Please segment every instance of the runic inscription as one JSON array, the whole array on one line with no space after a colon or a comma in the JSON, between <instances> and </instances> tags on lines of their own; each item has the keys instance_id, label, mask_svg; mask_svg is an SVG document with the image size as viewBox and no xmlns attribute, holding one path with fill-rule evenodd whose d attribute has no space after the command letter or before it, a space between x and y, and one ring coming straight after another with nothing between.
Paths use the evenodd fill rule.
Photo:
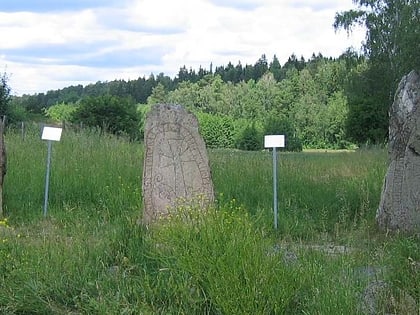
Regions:
<instances>
[{"instance_id":1,"label":"runic inscription","mask_svg":"<svg viewBox=\"0 0 420 315\"><path fill-rule=\"evenodd\" d=\"M145 154L143 176L143 185L144 207L143 222L147 224L168 213L168 209L180 198L193 199L199 196L211 202L214 197L213 187L205 144L198 132L198 121L192 114L185 111L181 106L171 105L156 105L147 117L145 129Z\"/></svg>"},{"instance_id":2,"label":"runic inscription","mask_svg":"<svg viewBox=\"0 0 420 315\"><path fill-rule=\"evenodd\" d=\"M382 191L380 203L376 215L376 220L380 228L387 231L398 230L407 233L420 234L420 73L412 71L400 81L393 103L390 109L389 140L389 164Z\"/></svg>"}]
</instances>

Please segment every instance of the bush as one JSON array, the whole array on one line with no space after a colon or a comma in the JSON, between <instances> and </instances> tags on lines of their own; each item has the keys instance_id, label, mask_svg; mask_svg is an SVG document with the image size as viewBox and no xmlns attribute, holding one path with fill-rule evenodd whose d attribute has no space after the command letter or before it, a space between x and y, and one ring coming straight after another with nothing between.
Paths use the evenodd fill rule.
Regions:
<instances>
[{"instance_id":1,"label":"bush","mask_svg":"<svg viewBox=\"0 0 420 315\"><path fill-rule=\"evenodd\" d=\"M76 105L72 103L67 104L65 103L61 103L49 107L48 109L44 109L44 112L46 116L52 119L57 122L67 122L72 120L73 116L77 109L77 105Z\"/></svg>"},{"instance_id":2,"label":"bush","mask_svg":"<svg viewBox=\"0 0 420 315\"><path fill-rule=\"evenodd\" d=\"M230 148L234 147L234 123L232 118L227 116L223 116L200 112L196 115L199 121L200 128L200 132L205 142L207 147L214 148Z\"/></svg>"},{"instance_id":3,"label":"bush","mask_svg":"<svg viewBox=\"0 0 420 315\"><path fill-rule=\"evenodd\" d=\"M298 152L302 151L302 144L300 140L296 135L296 131L293 125L287 118L283 117L275 116L271 116L264 126L264 131L267 135L271 134L275 135L275 134L279 135L281 134L285 135L286 141L286 145L285 150L290 151Z\"/></svg>"},{"instance_id":4,"label":"bush","mask_svg":"<svg viewBox=\"0 0 420 315\"><path fill-rule=\"evenodd\" d=\"M133 99L127 97L123 98L110 95L105 95L97 97L89 97L82 99L80 105L74 113L73 118L73 122L77 123L81 122L87 126L101 129L103 131L118 135L129 135L131 139L135 139L139 137L139 116Z\"/></svg>"},{"instance_id":5,"label":"bush","mask_svg":"<svg viewBox=\"0 0 420 315\"><path fill-rule=\"evenodd\" d=\"M238 140L237 144L237 148L241 150L254 151L261 150L262 148L262 136L258 130L254 122L252 124L247 126L242 132Z\"/></svg>"}]
</instances>

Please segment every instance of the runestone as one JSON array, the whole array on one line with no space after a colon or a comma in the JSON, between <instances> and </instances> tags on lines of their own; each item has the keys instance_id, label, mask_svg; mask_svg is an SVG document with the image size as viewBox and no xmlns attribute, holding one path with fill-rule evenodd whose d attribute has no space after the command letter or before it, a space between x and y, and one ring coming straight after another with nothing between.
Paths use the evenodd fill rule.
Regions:
<instances>
[{"instance_id":1,"label":"runestone","mask_svg":"<svg viewBox=\"0 0 420 315\"><path fill-rule=\"evenodd\" d=\"M214 191L205 143L200 135L197 118L191 113L187 112L181 105L158 104L153 107L146 117L144 141L145 139L145 149L142 186L144 206L143 223L147 225L156 221L160 218L167 216L169 210L177 204L178 200L192 200L196 198L204 200L206 204L214 201Z\"/></svg>"}]
</instances>

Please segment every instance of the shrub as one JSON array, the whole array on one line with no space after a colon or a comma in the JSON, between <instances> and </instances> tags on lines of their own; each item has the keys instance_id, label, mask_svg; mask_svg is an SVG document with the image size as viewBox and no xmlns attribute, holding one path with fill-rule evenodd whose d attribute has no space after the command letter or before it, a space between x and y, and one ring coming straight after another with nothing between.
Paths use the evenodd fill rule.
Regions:
<instances>
[{"instance_id":1,"label":"shrub","mask_svg":"<svg viewBox=\"0 0 420 315\"><path fill-rule=\"evenodd\" d=\"M227 116L223 116L200 112L196 115L199 121L200 128L200 132L205 142L207 147L214 148L230 148L234 147L234 123L232 118Z\"/></svg>"},{"instance_id":2,"label":"shrub","mask_svg":"<svg viewBox=\"0 0 420 315\"><path fill-rule=\"evenodd\" d=\"M296 135L296 131L293 125L287 118L278 116L271 116L265 124L264 129L265 134L284 134L286 139L286 151L293 151L298 152L302 151L302 144L300 140Z\"/></svg>"},{"instance_id":3,"label":"shrub","mask_svg":"<svg viewBox=\"0 0 420 315\"><path fill-rule=\"evenodd\" d=\"M77 109L77 105L73 104L60 103L52 106L47 109L43 109L46 116L52 119L57 122L67 122L72 120L74 114Z\"/></svg>"},{"instance_id":4,"label":"shrub","mask_svg":"<svg viewBox=\"0 0 420 315\"><path fill-rule=\"evenodd\" d=\"M241 150L254 151L256 151L262 149L262 136L261 134L258 130L254 121L253 123L247 126L242 132L238 140L237 144L237 148Z\"/></svg>"},{"instance_id":5,"label":"shrub","mask_svg":"<svg viewBox=\"0 0 420 315\"><path fill-rule=\"evenodd\" d=\"M139 116L133 99L127 97L123 98L110 95L104 95L97 97L88 97L81 100L80 105L74 113L73 117L73 121L77 123L81 122L90 127L99 128L103 131L118 135L125 134L130 136L130 138L139 138Z\"/></svg>"}]
</instances>

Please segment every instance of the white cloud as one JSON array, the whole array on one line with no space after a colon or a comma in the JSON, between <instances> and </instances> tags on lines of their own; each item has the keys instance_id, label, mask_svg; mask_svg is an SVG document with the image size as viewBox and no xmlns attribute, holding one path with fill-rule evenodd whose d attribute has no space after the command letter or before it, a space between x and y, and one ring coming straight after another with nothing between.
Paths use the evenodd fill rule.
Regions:
<instances>
[{"instance_id":1,"label":"white cloud","mask_svg":"<svg viewBox=\"0 0 420 315\"><path fill-rule=\"evenodd\" d=\"M270 60L275 53L282 65L292 53L309 58L313 53L336 57L350 46L360 47L364 34L360 29L349 39L344 31L335 33L332 26L335 13L353 8L352 0L302 0L298 1L288 0L183 0L177 1L155 0L128 0L118 7L79 8L74 10L43 12L0 12L0 32L4 35L0 44L0 68L3 64L11 75L10 84L15 94L42 92L75 84L86 84L90 82L118 79L132 79L162 72L168 75L175 75L183 65L197 69L199 65L207 69L212 62L214 66L226 65L229 61L235 64L239 61L243 64L255 63L263 53ZM36 5L36 1L26 1Z\"/></svg>"}]
</instances>

